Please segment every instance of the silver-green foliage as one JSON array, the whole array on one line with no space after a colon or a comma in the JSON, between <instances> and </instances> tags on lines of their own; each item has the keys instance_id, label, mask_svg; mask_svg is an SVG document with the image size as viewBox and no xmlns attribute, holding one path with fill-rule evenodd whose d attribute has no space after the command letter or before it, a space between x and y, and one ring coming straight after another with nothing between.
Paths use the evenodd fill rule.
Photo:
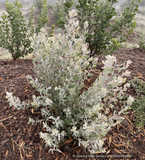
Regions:
<instances>
[{"instance_id":1,"label":"silver-green foliage","mask_svg":"<svg viewBox=\"0 0 145 160\"><path fill-rule=\"evenodd\" d=\"M129 76L131 72L127 71L124 72L132 61L126 61L128 62L121 65L117 65L117 61L115 57L110 55L106 56L106 61L103 61L104 66L103 71L98 78L90 88L82 93L80 91L84 85L84 81L88 76L92 76L91 71L97 63L97 58L89 57L89 51L85 42L85 37L79 30L79 23L74 16L77 16L75 9L69 13L68 25L65 25L66 31L64 35L59 34L52 37L46 36L47 34L46 30L42 29L40 33L31 38L34 49L35 58L33 62L34 64L34 70L38 77L34 79L30 76L27 77L32 85L36 90L40 92L40 96L36 97L34 94L32 97L32 101L25 102L24 100L22 103L18 97L13 97L11 93L7 93L8 102L17 109L23 109L27 107L42 107L41 112L43 119L37 119L35 120L30 118L29 123L35 124L37 122L43 122L43 126L47 132L40 132L40 137L45 140L46 146L51 147L50 151L54 150L59 151L59 144L70 136L77 140L79 145L82 145L92 153L99 152L106 152L103 148L103 144L107 133L112 127L121 122L123 118L122 114L126 112L130 107L133 101L133 97L125 98L124 92L129 88L129 83L124 84L126 80L125 76ZM87 23L85 23L83 33L87 33ZM118 108L117 102L122 103L122 107ZM92 67L88 66L90 61L92 62Z\"/></svg>"},{"instance_id":2,"label":"silver-green foliage","mask_svg":"<svg viewBox=\"0 0 145 160\"><path fill-rule=\"evenodd\" d=\"M33 5L32 5L30 14L28 20L28 24L25 19L25 18L22 13L21 8L23 7L21 3L17 0L15 0L14 4L9 3L8 0L6 2L6 12L8 13L3 13L1 17L3 19L1 20L0 21L0 47L6 48L12 55L12 56L14 60L19 58L20 57L32 52L33 50L34 49L30 46L30 42L29 38L35 33L38 33L43 26L48 22L47 11L47 5L46 0L43 1L43 3L42 12L39 14L38 23L36 26L33 24L33 10L34 12Z\"/></svg>"}]
</instances>

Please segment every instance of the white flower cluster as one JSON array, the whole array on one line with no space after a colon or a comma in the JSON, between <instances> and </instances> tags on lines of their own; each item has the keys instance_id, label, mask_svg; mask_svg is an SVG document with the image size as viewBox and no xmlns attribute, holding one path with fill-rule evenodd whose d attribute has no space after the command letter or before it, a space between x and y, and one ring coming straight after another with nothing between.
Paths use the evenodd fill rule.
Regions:
<instances>
[{"instance_id":1,"label":"white flower cluster","mask_svg":"<svg viewBox=\"0 0 145 160\"><path fill-rule=\"evenodd\" d=\"M75 10L72 10L69 14L68 25L65 25L66 31L63 35L59 34L49 38L45 29L42 29L40 34L38 36L34 35L32 45L35 49L34 52L35 56L34 63L34 69L39 78L34 80L31 76L27 76L31 80L30 82L40 93L39 97L33 96L32 102L22 102L22 104L18 98L13 97L11 93L7 93L7 97L10 105L20 109L30 106L38 107L43 106L41 110L43 118L43 126L46 130L46 133L40 133L40 137L44 139L47 146L51 147L51 151L55 150L59 152L59 144L67 138L67 136L71 134L73 138L78 140L79 144L90 150L91 153L100 152L106 152L103 148L104 138L109 130L124 118L120 115L129 109L133 101L133 97L130 96L126 101L123 99L124 93L130 86L127 82L122 88L122 84L127 80L123 76L129 76L130 72L129 71L123 72L128 66L132 62L128 61L122 68L117 65L116 57L112 56L106 56L106 61L103 61L104 67L102 72L99 77L89 89L80 94L80 91L84 85L84 77L87 77L92 69L89 65L91 61L94 67L98 63L98 58L89 57L89 53L88 48L85 42L85 37L80 33L77 20L76 22L75 16L77 15ZM115 103L121 99L122 101L122 107L117 114L118 109ZM29 123L35 123L31 118ZM124 72L121 75L117 74L118 73ZM113 112L109 113L111 109ZM83 31L87 33L87 30Z\"/></svg>"}]
</instances>

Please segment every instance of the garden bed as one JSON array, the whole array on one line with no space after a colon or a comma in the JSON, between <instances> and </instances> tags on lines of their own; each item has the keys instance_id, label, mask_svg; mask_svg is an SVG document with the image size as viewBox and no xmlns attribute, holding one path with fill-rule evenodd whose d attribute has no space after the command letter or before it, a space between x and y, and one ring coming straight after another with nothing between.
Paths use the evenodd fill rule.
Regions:
<instances>
[{"instance_id":1,"label":"garden bed","mask_svg":"<svg viewBox=\"0 0 145 160\"><path fill-rule=\"evenodd\" d=\"M79 147L76 142L72 139L67 140L66 142L62 143L60 147L63 153L54 152L54 154L48 153L48 148L45 148L45 144L43 140L39 138L39 132L43 130L42 126L36 125L32 126L27 124L29 117L33 118L41 116L40 110L31 108L23 110L14 110L14 108L9 106L6 97L6 92L12 92L14 96L19 97L22 101L30 99L32 95L40 95L28 82L26 78L27 75L31 75L34 79L36 76L33 70L33 65L31 59L7 60L0 60L0 121L0 159L3 160L43 160L75 159L79 158L86 159L97 159L96 157L100 155L98 153L92 158L87 157L89 154L83 147ZM129 114L125 115L125 120L120 124L115 127L107 134L106 139L104 146L107 150L106 155L126 156L130 155L136 159L145 159L145 127L139 133L135 125L135 120L134 114L130 109ZM117 50L114 54L117 58L118 63L123 63L123 62L131 59L132 63L129 67L130 72L131 70L131 76L127 78L130 80L136 77L145 82L145 51L141 49L122 49L124 48ZM101 68L104 65L100 62L105 58L102 55L99 60L99 66L94 71L94 76L86 81L85 82L86 89L90 86L99 75ZM128 93L135 97L135 93L133 89L129 89ZM83 157L83 155L86 155L87 158Z\"/></svg>"}]
</instances>

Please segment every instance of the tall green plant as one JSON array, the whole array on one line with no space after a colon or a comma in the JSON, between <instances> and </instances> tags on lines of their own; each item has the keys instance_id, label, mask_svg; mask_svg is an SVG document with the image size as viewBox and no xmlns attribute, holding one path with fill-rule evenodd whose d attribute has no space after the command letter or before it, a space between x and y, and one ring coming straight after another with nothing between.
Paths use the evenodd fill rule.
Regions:
<instances>
[{"instance_id":1,"label":"tall green plant","mask_svg":"<svg viewBox=\"0 0 145 160\"><path fill-rule=\"evenodd\" d=\"M89 31L85 36L86 37L86 41L90 50L90 57L95 55L95 54L99 55L100 54L108 54L112 53L118 48L119 48L120 43L124 42L128 36L133 30L134 29L136 24L133 20L134 17L137 10L138 10L138 6L139 0L132 0L130 7L126 7L119 18L113 20L113 17L117 14L114 7L113 7L112 3L116 2L116 0L115 1L107 0L103 1L99 0L93 1L95 0L78 0L78 5L77 3L76 8L78 12L78 18L80 22L80 26L82 30L84 27L84 22L88 23L88 27ZM122 31L126 31L127 32L122 32Z\"/></svg>"},{"instance_id":2,"label":"tall green plant","mask_svg":"<svg viewBox=\"0 0 145 160\"><path fill-rule=\"evenodd\" d=\"M20 9L23 7L21 3L17 0L15 0L14 4L9 3L8 0L6 2L6 10L7 14L5 13L3 13L1 17L2 19L0 22L0 47L2 47L6 49L11 53L14 60L19 59L17 58L22 57L33 51L33 49L30 45L30 41L29 38L35 33L37 34L44 25L48 22L47 11L47 4L46 0L43 1L43 6L42 11L39 16L38 24L35 26L33 23L33 10L34 12L33 5L32 5L30 14L28 19L28 23L27 24L25 18L22 14L22 12Z\"/></svg>"}]
</instances>

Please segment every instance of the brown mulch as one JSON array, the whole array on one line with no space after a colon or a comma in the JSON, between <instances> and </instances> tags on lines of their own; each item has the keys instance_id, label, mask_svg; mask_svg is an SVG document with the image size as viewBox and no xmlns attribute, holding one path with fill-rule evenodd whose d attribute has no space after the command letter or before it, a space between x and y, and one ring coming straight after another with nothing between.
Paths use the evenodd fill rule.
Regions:
<instances>
[{"instance_id":1,"label":"brown mulch","mask_svg":"<svg viewBox=\"0 0 145 160\"><path fill-rule=\"evenodd\" d=\"M12 93L22 101L30 99L32 95L40 95L28 82L25 75L30 75L33 77L37 77L33 71L33 67L32 60L26 59L21 59L16 61L10 60L0 60L0 120L0 160L53 160L76 159L100 159L102 155L96 154L93 158L89 157L90 155L81 147L77 146L77 144L71 139L65 142L61 146L62 153L54 152L54 154L50 154L45 146L45 144L43 140L39 138L39 132L43 130L42 126L36 125L32 126L27 124L29 117L34 118L40 116L40 110L31 108L23 110L16 110L12 107L10 107L5 96L7 91ZM145 127L141 132L137 132L137 129L134 124L136 120L132 111L125 115L125 120L120 124L115 127L107 134L104 146L107 150L106 155L111 156L121 157L120 159L127 159L127 155L132 157L129 159L145 159ZM144 81L145 81L145 51L140 49L118 49L114 54L117 58L119 64L130 59L133 63L128 67L131 72L130 80L136 77ZM100 68L95 70L93 78L89 79L85 83L87 88L98 76L102 65L100 63ZM104 59L102 55L101 60ZM133 94L132 90L129 91ZM105 160L105 157L101 158ZM87 158L84 157L85 154Z\"/></svg>"}]
</instances>

